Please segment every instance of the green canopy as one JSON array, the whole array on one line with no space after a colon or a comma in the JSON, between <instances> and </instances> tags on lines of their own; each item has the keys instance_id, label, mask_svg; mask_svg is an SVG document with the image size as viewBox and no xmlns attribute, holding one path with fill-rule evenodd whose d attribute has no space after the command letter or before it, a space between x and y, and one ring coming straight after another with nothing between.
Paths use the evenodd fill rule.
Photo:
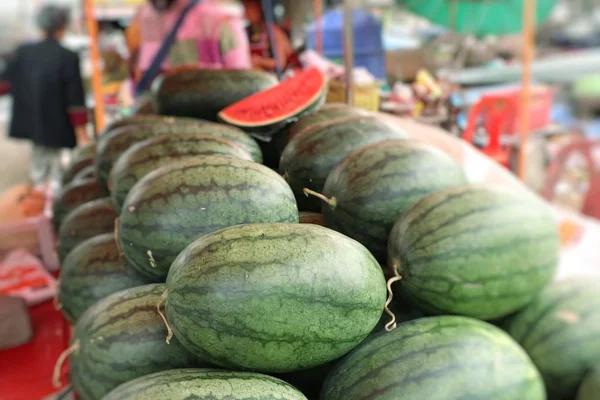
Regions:
<instances>
[{"instance_id":1,"label":"green canopy","mask_svg":"<svg viewBox=\"0 0 600 400\"><path fill-rule=\"evenodd\" d=\"M472 34L478 36L515 34L522 30L522 16L524 0L397 0L397 2L410 12L425 18L438 25L444 26L456 32ZM537 22L541 23L549 17L557 0L537 0Z\"/></svg>"}]
</instances>

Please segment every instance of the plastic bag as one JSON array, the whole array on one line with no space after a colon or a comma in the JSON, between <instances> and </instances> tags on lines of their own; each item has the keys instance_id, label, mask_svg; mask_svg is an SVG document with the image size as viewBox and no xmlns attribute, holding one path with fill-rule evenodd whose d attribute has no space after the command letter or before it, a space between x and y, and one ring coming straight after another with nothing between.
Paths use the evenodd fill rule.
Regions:
<instances>
[{"instance_id":1,"label":"plastic bag","mask_svg":"<svg viewBox=\"0 0 600 400\"><path fill-rule=\"evenodd\" d=\"M0 295L5 295L18 296L24 298L28 306L34 305L45 301L54 297L57 289L57 284L55 279L47 271L42 264L40 260L25 249L16 249L8 254L0 264Z\"/></svg>"}]
</instances>

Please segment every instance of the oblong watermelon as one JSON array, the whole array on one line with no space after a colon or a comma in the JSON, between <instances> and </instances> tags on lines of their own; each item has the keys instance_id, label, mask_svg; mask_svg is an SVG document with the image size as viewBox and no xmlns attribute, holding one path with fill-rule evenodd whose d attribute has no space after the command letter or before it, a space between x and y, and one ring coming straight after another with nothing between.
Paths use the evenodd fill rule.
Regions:
<instances>
[{"instance_id":1,"label":"oblong watermelon","mask_svg":"<svg viewBox=\"0 0 600 400\"><path fill-rule=\"evenodd\" d=\"M93 164L86 167L80 171L74 176L72 181L77 181L91 179L96 179L95 171L95 167Z\"/></svg>"},{"instance_id":2,"label":"oblong watermelon","mask_svg":"<svg viewBox=\"0 0 600 400\"><path fill-rule=\"evenodd\" d=\"M56 230L58 230L64 217L75 208L89 201L101 198L108 196L108 191L97 183L96 180L90 179L86 180L74 181L63 187L58 193L53 203L53 223Z\"/></svg>"},{"instance_id":3,"label":"oblong watermelon","mask_svg":"<svg viewBox=\"0 0 600 400\"><path fill-rule=\"evenodd\" d=\"M291 400L306 400L305 396L295 388L283 381L270 376L256 373L228 371L216 369L188 369L178 369L159 372L141 377L121 385L109 393L104 400L139 400L158 399L181 400L192 399L221 400L229 399L260 400L264 399Z\"/></svg>"},{"instance_id":4,"label":"oblong watermelon","mask_svg":"<svg viewBox=\"0 0 600 400\"><path fill-rule=\"evenodd\" d=\"M197 160L185 161L162 167L144 177L134 185L124 203L119 222L119 236L124 255L134 268L146 277L159 281L164 280L175 257L191 242L201 236L225 227L240 224L264 222L298 222L298 212L293 194L285 181L275 172L262 165L244 160L229 157L205 156Z\"/></svg>"},{"instance_id":5,"label":"oblong watermelon","mask_svg":"<svg viewBox=\"0 0 600 400\"><path fill-rule=\"evenodd\" d=\"M250 137L240 130L226 125L200 121L184 122L164 123L149 125L136 125L119 128L106 134L99 143L95 162L97 178L100 184L107 186L109 174L115 162L121 154L134 144L155 136L176 133L185 133L204 134L231 140L251 153L254 160L258 162L262 161L261 151L257 143Z\"/></svg>"},{"instance_id":6,"label":"oblong watermelon","mask_svg":"<svg viewBox=\"0 0 600 400\"><path fill-rule=\"evenodd\" d=\"M282 154L279 167L295 194L301 211L321 211L321 205L319 199L307 198L302 189L307 188L318 192L322 192L325 181L331 170L348 155L355 150L366 145L388 139L402 139L408 136L399 128L374 116L362 116L358 115L340 118L312 125L310 128L295 136L285 148Z\"/></svg>"},{"instance_id":7,"label":"oblong watermelon","mask_svg":"<svg viewBox=\"0 0 600 400\"><path fill-rule=\"evenodd\" d=\"M172 264L167 280L166 314L175 335L190 351L223 367L274 372L284 372L310 368L332 361L350 351L368 335L379 320L386 298L386 284L380 266L367 249L355 241L327 228L308 224L249 224L227 228L200 238L185 249Z\"/></svg>"},{"instance_id":8,"label":"oblong watermelon","mask_svg":"<svg viewBox=\"0 0 600 400\"><path fill-rule=\"evenodd\" d=\"M126 197L133 185L144 176L160 167L176 161L182 161L188 159L194 159L200 156L212 155L229 156L252 161L252 157L249 152L231 141L213 136L200 134L170 134L155 137L136 144L131 147L121 155L113 167L109 183L112 199L119 212Z\"/></svg>"},{"instance_id":9,"label":"oblong watermelon","mask_svg":"<svg viewBox=\"0 0 600 400\"><path fill-rule=\"evenodd\" d=\"M63 261L70 251L80 243L92 237L105 233L110 233L114 231L115 220L118 216L111 199L107 197L87 202L77 207L67 214L60 226L58 233L58 241L59 257Z\"/></svg>"},{"instance_id":10,"label":"oblong watermelon","mask_svg":"<svg viewBox=\"0 0 600 400\"><path fill-rule=\"evenodd\" d=\"M555 283L541 294L527 307L506 322L505 327L508 332L528 353L544 377L550 399L573 399L585 375L593 368L600 365L600 293L595 279L578 278Z\"/></svg>"},{"instance_id":11,"label":"oblong watermelon","mask_svg":"<svg viewBox=\"0 0 600 400\"><path fill-rule=\"evenodd\" d=\"M238 101L277 84L276 76L257 70L217 70L195 69L167 73L156 79L152 87L154 106L159 114L178 116L185 116L208 120L217 121L217 114L223 109Z\"/></svg>"},{"instance_id":12,"label":"oblong watermelon","mask_svg":"<svg viewBox=\"0 0 600 400\"><path fill-rule=\"evenodd\" d=\"M359 149L349 155L332 170L328 176L322 192L330 200L322 205L325 226L338 231L358 241L367 247L379 261L385 263L387 255L387 242L390 231L400 215L416 202L428 194L448 187L468 183L461 167L448 155L430 146L406 140L385 140Z\"/></svg>"},{"instance_id":13,"label":"oblong watermelon","mask_svg":"<svg viewBox=\"0 0 600 400\"><path fill-rule=\"evenodd\" d=\"M144 285L148 282L133 272L129 267L127 262L121 257L113 233L99 235L84 241L73 249L63 262L59 281L58 298L62 306L62 312L71 323L75 323L88 308L99 300L115 292L133 287Z\"/></svg>"},{"instance_id":14,"label":"oblong watermelon","mask_svg":"<svg viewBox=\"0 0 600 400\"><path fill-rule=\"evenodd\" d=\"M465 185L439 191L427 196L412 207L397 221L390 234L389 241L388 266L397 270L402 279L394 286L424 310L435 313L458 314L484 319L496 319L517 311L533 300L553 279L557 265L560 245L557 229L550 209L533 195L488 185Z\"/></svg>"},{"instance_id":15,"label":"oblong watermelon","mask_svg":"<svg viewBox=\"0 0 600 400\"><path fill-rule=\"evenodd\" d=\"M588 373L584 379L577 392L577 396L575 400L596 400L600 392L600 369L596 368Z\"/></svg>"},{"instance_id":16,"label":"oblong watermelon","mask_svg":"<svg viewBox=\"0 0 600 400\"><path fill-rule=\"evenodd\" d=\"M151 373L172 369L207 365L184 349L176 339L167 344L165 340L167 330L163 321L157 311L157 306L165 289L165 284L150 284L117 292L97 302L84 313L76 324L73 334L72 343L78 345L78 350L71 354L69 366L71 383L82 400L99 400L109 392L121 384Z\"/></svg>"},{"instance_id":17,"label":"oblong watermelon","mask_svg":"<svg viewBox=\"0 0 600 400\"><path fill-rule=\"evenodd\" d=\"M327 91L327 81L324 75L316 68L311 68L283 81L276 86L264 90L240 100L219 112L218 117L227 123L241 128L262 140L269 142L275 134L302 116L317 110L323 105Z\"/></svg>"},{"instance_id":18,"label":"oblong watermelon","mask_svg":"<svg viewBox=\"0 0 600 400\"><path fill-rule=\"evenodd\" d=\"M470 318L455 316L439 316L419 319L401 324L391 332L384 332L370 337L338 364L327 378L321 396L322 400L452 400L464 399L481 400L546 400L546 395L543 383L539 373L525 352L503 331L487 323Z\"/></svg>"}]
</instances>

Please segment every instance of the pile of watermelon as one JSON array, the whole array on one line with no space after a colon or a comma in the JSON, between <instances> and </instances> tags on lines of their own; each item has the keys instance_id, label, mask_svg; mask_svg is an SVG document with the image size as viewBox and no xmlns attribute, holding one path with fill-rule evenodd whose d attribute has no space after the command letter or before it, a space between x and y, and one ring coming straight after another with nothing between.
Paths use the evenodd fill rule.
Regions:
<instances>
[{"instance_id":1,"label":"pile of watermelon","mask_svg":"<svg viewBox=\"0 0 600 400\"><path fill-rule=\"evenodd\" d=\"M62 361L69 356L69 379L81 400L118 399L278 399L367 400L374 399L447 400L460 399L525 400L598 398L600 355L600 292L594 280L554 282L559 250L559 237L549 208L532 194L468 182L461 167L449 155L419 142L378 115L340 104L323 106L327 82L317 70L308 70L278 85L268 75L225 71L183 71L154 85L154 108L174 115L135 115L110 125L93 146L80 150L54 206L63 263L57 301L74 328L72 343L56 365L55 376L60 381Z\"/></svg>"}]
</instances>

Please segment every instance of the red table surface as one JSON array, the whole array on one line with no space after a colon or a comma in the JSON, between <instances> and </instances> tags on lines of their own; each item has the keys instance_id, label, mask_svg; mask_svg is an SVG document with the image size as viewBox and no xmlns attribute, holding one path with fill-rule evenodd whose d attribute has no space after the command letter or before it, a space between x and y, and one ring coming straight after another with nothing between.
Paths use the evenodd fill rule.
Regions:
<instances>
[{"instance_id":1,"label":"red table surface","mask_svg":"<svg viewBox=\"0 0 600 400\"><path fill-rule=\"evenodd\" d=\"M29 308L30 317L33 328L33 339L28 343L9 350L0 350L0 400L37 400L54 393L59 390L52 385L52 377L54 366L60 354L68 345L70 338L70 328L60 312L55 309L53 302L50 300ZM64 372L62 378L63 385L68 378Z\"/></svg>"}]
</instances>

